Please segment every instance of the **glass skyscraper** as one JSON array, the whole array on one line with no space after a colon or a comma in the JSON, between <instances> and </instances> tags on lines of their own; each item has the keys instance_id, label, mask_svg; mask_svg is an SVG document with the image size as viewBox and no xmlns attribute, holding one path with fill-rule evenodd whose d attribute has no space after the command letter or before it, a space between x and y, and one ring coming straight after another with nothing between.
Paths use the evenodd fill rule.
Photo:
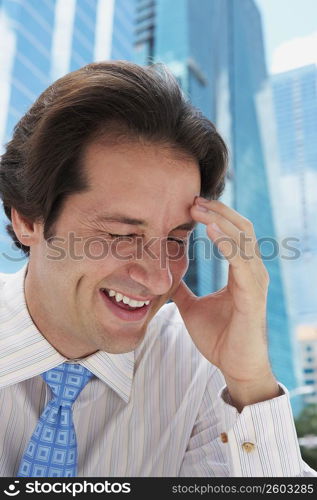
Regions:
<instances>
[{"instance_id":1,"label":"glass skyscraper","mask_svg":"<svg viewBox=\"0 0 317 500\"><path fill-rule=\"evenodd\" d=\"M283 202L282 211L284 226L284 236L290 235L297 239L296 244L300 256L288 264L287 269L288 283L292 317L296 324L302 323L317 323L317 290L312 285L317 279L317 233L315 229L317 204L317 76L317 65L311 65L274 75L272 81L281 169L281 198Z\"/></svg>"},{"instance_id":2,"label":"glass skyscraper","mask_svg":"<svg viewBox=\"0 0 317 500\"><path fill-rule=\"evenodd\" d=\"M9 140L14 125L44 88L57 78L94 60L115 59L133 60L142 64L157 61L169 64L188 98L214 122L224 137L230 149L230 168L225 192L222 200L253 221L258 239L262 239L261 249L263 254L270 254L271 248L267 238L275 239L275 228L267 170L269 130L267 125L273 118L264 103L263 97L267 82L260 17L253 0L81 0L1 0L0 5L0 61L1 81L0 104L0 145ZM297 383L293 352L293 343L289 327L280 260L272 257L264 259L271 278L268 302L268 329L271 360L276 377L290 389L296 388ZM200 225L195 232L191 263L187 277L188 284L199 296L214 291L226 284L228 267L226 262L212 245L207 243L204 226ZM12 261L19 256L12 249L2 224L0 231L0 271L12 272L24 263ZM133 31L135 46L133 52L132 41Z\"/></svg>"},{"instance_id":3,"label":"glass skyscraper","mask_svg":"<svg viewBox=\"0 0 317 500\"><path fill-rule=\"evenodd\" d=\"M214 3L207 0L201 0L197 2L190 0L175 0L172 5L168 0L137 0L137 7L135 52L136 61L141 64L157 61L167 64L173 72L187 97L211 119L214 114L214 101L215 93L213 77L212 58L213 49L211 32ZM224 263L219 260L204 260L205 255L220 257L216 249L207 243L204 227L199 225L195 232L195 238L190 253L192 259L187 276L187 282L194 291L201 295L217 288L219 274Z\"/></svg>"},{"instance_id":4,"label":"glass skyscraper","mask_svg":"<svg viewBox=\"0 0 317 500\"><path fill-rule=\"evenodd\" d=\"M317 66L313 64L288 71L272 75L272 83L277 126L278 141L280 156L282 174L287 174L292 173L297 175L301 167L313 170L317 172L317 143L316 139L317 121Z\"/></svg>"},{"instance_id":5,"label":"glass skyscraper","mask_svg":"<svg viewBox=\"0 0 317 500\"><path fill-rule=\"evenodd\" d=\"M10 139L14 126L43 90L52 82L65 74L93 61L112 59L133 60L133 42L135 11L135 0L40 0L0 0L0 152L3 153L3 145ZM12 272L24 264L5 232L4 225L4 216L1 209L0 214L0 272Z\"/></svg>"},{"instance_id":6,"label":"glass skyscraper","mask_svg":"<svg viewBox=\"0 0 317 500\"><path fill-rule=\"evenodd\" d=\"M228 108L231 117L230 130L227 134L232 155L231 203L234 208L253 222L263 259L270 276L270 283L268 297L268 321L269 349L273 370L278 379L286 385L291 391L299 385L299 369L295 355L296 351L296 341L292 333L288 313L288 304L286 299L284 278L277 243L276 223L274 217L278 216L273 210L271 188L269 174L269 164L273 158L267 153L270 144L274 142L274 129L270 126L274 122L273 107L270 101L269 81L266 69L263 43L261 19L259 12L253 0L244 0L238 3L233 0L218 1L218 14L214 14L214 19L218 17L218 21L215 25L214 47L216 47L216 57L224 62L218 64L218 92L222 92L221 79L227 81L230 98ZM219 17L227 22L227 32L223 32ZM293 407L296 412L300 407L300 401L293 399ZM218 46L223 47L223 55L219 57ZM215 123L223 110L219 108Z\"/></svg>"},{"instance_id":7,"label":"glass skyscraper","mask_svg":"<svg viewBox=\"0 0 317 500\"><path fill-rule=\"evenodd\" d=\"M305 348L302 352L303 369L303 382L312 389L312 393L305 395L305 401L316 401L316 384L311 384L312 380L316 379L316 366L309 366L311 357L310 352L305 352L308 347L313 351L316 338L309 346L309 336L305 335L308 331L316 331L317 323L317 290L315 286L317 279L317 233L316 228L317 194L317 65L309 65L271 76L272 82L277 126L278 146L280 157L280 210L283 223L283 238L292 237L297 251L297 258L284 263L287 288L290 307L290 314L294 330L303 334L300 338L302 345L305 338Z\"/></svg>"},{"instance_id":8,"label":"glass skyscraper","mask_svg":"<svg viewBox=\"0 0 317 500\"><path fill-rule=\"evenodd\" d=\"M276 236L267 169L267 141L271 141L267 124L275 119L264 103L271 98L267 92L268 80L265 63L260 14L253 0L199 0L175 0L172 7L168 0L138 0L137 5L136 56L138 63L154 61L167 63L181 84L185 93L197 107L214 122L229 146L231 167L228 176L226 190L221 199L253 222L264 260L271 278L268 300L268 330L271 362L277 378L290 389L297 387L297 369L294 363L294 345L289 326L280 259L272 253L272 243ZM187 277L188 285L200 296L218 289L226 285L228 266L213 247L211 258L204 259L206 245L197 244ZM198 226L193 239L205 238L204 226ZM293 400L295 411L298 404Z\"/></svg>"}]
</instances>

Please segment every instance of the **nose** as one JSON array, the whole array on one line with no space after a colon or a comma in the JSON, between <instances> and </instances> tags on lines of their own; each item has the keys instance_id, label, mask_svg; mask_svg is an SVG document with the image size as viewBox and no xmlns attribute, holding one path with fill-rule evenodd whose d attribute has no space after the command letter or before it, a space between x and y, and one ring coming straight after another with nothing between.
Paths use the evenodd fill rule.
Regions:
<instances>
[{"instance_id":1,"label":"nose","mask_svg":"<svg viewBox=\"0 0 317 500\"><path fill-rule=\"evenodd\" d=\"M173 282L166 246L160 241L156 241L147 251L146 247L142 253L142 258L134 261L129 268L129 276L135 281L141 284L152 294L157 295L163 295L167 293L171 287Z\"/></svg>"}]
</instances>

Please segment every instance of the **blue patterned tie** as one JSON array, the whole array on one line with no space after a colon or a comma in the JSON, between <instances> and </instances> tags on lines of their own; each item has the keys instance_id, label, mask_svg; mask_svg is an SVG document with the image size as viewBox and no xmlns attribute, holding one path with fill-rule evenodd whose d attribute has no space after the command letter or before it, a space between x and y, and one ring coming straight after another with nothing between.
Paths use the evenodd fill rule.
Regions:
<instances>
[{"instance_id":1,"label":"blue patterned tie","mask_svg":"<svg viewBox=\"0 0 317 500\"><path fill-rule=\"evenodd\" d=\"M79 364L63 363L63 364L42 374L43 379L49 386L53 393L53 398L46 406L39 420L22 458L17 477L75 477L77 473L77 444L72 412L72 405L93 374L88 370Z\"/></svg>"}]
</instances>

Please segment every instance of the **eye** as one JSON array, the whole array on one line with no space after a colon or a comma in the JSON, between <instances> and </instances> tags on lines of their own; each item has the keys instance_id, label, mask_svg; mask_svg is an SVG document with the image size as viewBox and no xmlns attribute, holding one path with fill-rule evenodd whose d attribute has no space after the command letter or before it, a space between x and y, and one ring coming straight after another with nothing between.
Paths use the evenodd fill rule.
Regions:
<instances>
[{"instance_id":1,"label":"eye","mask_svg":"<svg viewBox=\"0 0 317 500\"><path fill-rule=\"evenodd\" d=\"M138 235L135 234L121 235L116 234L108 233L109 236L114 239L118 238L119 239L123 239L127 238L130 239Z\"/></svg>"},{"instance_id":2,"label":"eye","mask_svg":"<svg viewBox=\"0 0 317 500\"><path fill-rule=\"evenodd\" d=\"M179 245L184 246L187 244L187 240L185 240L174 238L168 238L169 241L173 241L178 243Z\"/></svg>"},{"instance_id":3,"label":"eye","mask_svg":"<svg viewBox=\"0 0 317 500\"><path fill-rule=\"evenodd\" d=\"M122 235L110 233L107 234L113 239L118 239L122 240L126 239L130 240L135 237L138 236L137 234L133 233L126 235ZM181 246L185 246L187 244L187 240L185 240L174 238L168 238L168 241L173 241L177 243Z\"/></svg>"}]
</instances>

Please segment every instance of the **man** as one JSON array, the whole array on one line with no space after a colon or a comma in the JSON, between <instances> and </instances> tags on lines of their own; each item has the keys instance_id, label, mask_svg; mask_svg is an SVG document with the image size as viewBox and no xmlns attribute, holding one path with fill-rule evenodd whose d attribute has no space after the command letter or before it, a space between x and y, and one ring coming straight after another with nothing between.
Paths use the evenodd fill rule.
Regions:
<instances>
[{"instance_id":1,"label":"man","mask_svg":"<svg viewBox=\"0 0 317 500\"><path fill-rule=\"evenodd\" d=\"M286 389L278 385L269 365L265 333L268 275L260 258L251 222L217 200L223 190L227 155L226 147L213 125L185 100L174 78L162 66L146 68L121 61L91 64L58 80L41 95L17 126L1 162L1 194L6 214L10 220L8 231L16 243L29 257L27 265L14 275L1 275L0 335L1 341L0 472L5 476L299 476L315 474L301 460ZM204 223L210 242L214 242L229 262L228 285L217 293L197 298L182 281L188 267L188 241L196 223ZM240 233L245 235L246 247L242 248ZM70 390L76 396L67 399Z\"/></svg>"}]
</instances>

